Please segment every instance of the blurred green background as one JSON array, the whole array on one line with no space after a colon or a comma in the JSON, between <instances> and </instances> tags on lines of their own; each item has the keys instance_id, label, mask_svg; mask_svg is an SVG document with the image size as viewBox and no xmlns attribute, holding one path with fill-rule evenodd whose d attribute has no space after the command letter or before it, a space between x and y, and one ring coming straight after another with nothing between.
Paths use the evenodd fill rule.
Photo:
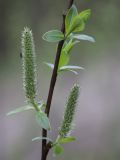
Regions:
<instances>
[{"instance_id":1,"label":"blurred green background","mask_svg":"<svg viewBox=\"0 0 120 160\"><path fill-rule=\"evenodd\" d=\"M55 90L50 117L53 129L48 136L54 139L57 135L59 126L62 119L66 98L72 85L77 82L81 87L81 93L75 120L75 128L71 135L77 136L77 141L65 145L65 153L58 157L52 157L52 150L50 153L48 159L64 160L68 159L73 160L120 160L120 89L120 21L120 0L102 0L98 1L94 0L75 0L75 3L80 11L85 9L92 8L92 14L91 18L88 22L84 33L91 35L96 38L96 43L92 44L88 42L82 42L72 51L71 64L85 67L85 71L80 71L79 76L75 76L71 73L67 73L59 76L55 89ZM21 32L25 26L32 28L36 47L38 75L38 100L42 99L46 101L51 75L51 73L43 63L45 61L50 62L54 62L54 59L57 45L43 41L41 37L44 32L53 29L59 29L62 21L62 13L67 4L67 0L9 0L0 0L0 160L36 160L40 159L41 142L32 142L31 139L41 135L41 131L35 120L35 116L33 112L22 113L11 117L6 117L5 114L9 111L21 106L25 105L24 91L22 85L22 71L20 55L21 47Z\"/></svg>"}]
</instances>

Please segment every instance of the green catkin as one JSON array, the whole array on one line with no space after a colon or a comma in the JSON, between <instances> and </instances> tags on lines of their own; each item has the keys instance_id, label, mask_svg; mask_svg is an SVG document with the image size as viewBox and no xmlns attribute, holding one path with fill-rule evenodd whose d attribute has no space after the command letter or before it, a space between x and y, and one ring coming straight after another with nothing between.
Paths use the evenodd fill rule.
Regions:
<instances>
[{"instance_id":1,"label":"green catkin","mask_svg":"<svg viewBox=\"0 0 120 160\"><path fill-rule=\"evenodd\" d=\"M62 123L61 128L59 132L59 136L63 138L68 136L70 133L72 129L72 123L74 118L75 112L77 101L79 94L79 86L75 84L71 90L70 94L68 98L68 100L66 104L66 110L65 108L64 118Z\"/></svg>"},{"instance_id":2,"label":"green catkin","mask_svg":"<svg viewBox=\"0 0 120 160\"><path fill-rule=\"evenodd\" d=\"M22 53L23 69L23 84L25 91L26 97L28 102L33 103L36 96L36 73L35 56L35 50L33 38L32 31L28 28L26 27L22 33Z\"/></svg>"}]
</instances>

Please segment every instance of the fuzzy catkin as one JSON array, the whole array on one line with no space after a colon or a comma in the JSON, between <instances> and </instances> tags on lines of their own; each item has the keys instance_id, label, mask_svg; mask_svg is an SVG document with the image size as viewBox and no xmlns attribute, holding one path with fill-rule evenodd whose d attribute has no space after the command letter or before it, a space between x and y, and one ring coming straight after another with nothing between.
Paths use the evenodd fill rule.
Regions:
<instances>
[{"instance_id":1,"label":"fuzzy catkin","mask_svg":"<svg viewBox=\"0 0 120 160\"><path fill-rule=\"evenodd\" d=\"M69 94L68 100L66 104L66 108L65 110L64 117L59 133L60 137L67 137L70 133L72 129L72 123L74 118L75 112L77 101L79 94L79 86L75 84L71 90L70 95Z\"/></svg>"},{"instance_id":2,"label":"fuzzy catkin","mask_svg":"<svg viewBox=\"0 0 120 160\"><path fill-rule=\"evenodd\" d=\"M35 56L35 50L33 38L32 31L28 28L26 27L22 33L22 53L23 69L23 84L25 91L26 97L28 102L30 102L34 101L36 94L36 73Z\"/></svg>"}]
</instances>

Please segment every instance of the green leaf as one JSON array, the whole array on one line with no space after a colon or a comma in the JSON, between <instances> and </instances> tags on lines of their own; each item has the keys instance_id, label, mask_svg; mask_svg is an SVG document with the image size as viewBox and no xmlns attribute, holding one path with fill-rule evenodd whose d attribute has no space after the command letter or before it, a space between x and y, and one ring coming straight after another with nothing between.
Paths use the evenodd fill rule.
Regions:
<instances>
[{"instance_id":1,"label":"green leaf","mask_svg":"<svg viewBox=\"0 0 120 160\"><path fill-rule=\"evenodd\" d=\"M69 10L66 16L65 23L66 31L67 33L67 31L72 23L72 22L74 18L75 17L79 14L78 13L77 9L75 5L72 5L72 6Z\"/></svg>"},{"instance_id":2,"label":"green leaf","mask_svg":"<svg viewBox=\"0 0 120 160\"><path fill-rule=\"evenodd\" d=\"M77 139L74 137L64 137L66 138L61 138L59 139L59 143L66 143L75 141Z\"/></svg>"},{"instance_id":3,"label":"green leaf","mask_svg":"<svg viewBox=\"0 0 120 160\"><path fill-rule=\"evenodd\" d=\"M31 105L27 105L22 107L17 108L14 110L7 113L7 116L13 115L17 113L18 113L29 110L34 110L34 107L30 106Z\"/></svg>"},{"instance_id":4,"label":"green leaf","mask_svg":"<svg viewBox=\"0 0 120 160\"><path fill-rule=\"evenodd\" d=\"M66 65L68 66L64 66L60 67L60 71L61 70L74 69L79 69L80 71L80 69L84 70L84 68L79 66Z\"/></svg>"},{"instance_id":5,"label":"green leaf","mask_svg":"<svg viewBox=\"0 0 120 160\"><path fill-rule=\"evenodd\" d=\"M69 62L70 56L70 52L75 44L79 42L77 41L72 42L72 41L71 39L68 43L66 42L62 50L59 63L59 67L57 68L59 68L68 64Z\"/></svg>"},{"instance_id":6,"label":"green leaf","mask_svg":"<svg viewBox=\"0 0 120 160\"><path fill-rule=\"evenodd\" d=\"M69 29L66 34L67 37L70 33L74 32L78 32L83 31L85 27L85 23L89 17L91 13L91 10L89 9L87 10L86 10L80 13L74 18L70 28Z\"/></svg>"},{"instance_id":7,"label":"green leaf","mask_svg":"<svg viewBox=\"0 0 120 160\"><path fill-rule=\"evenodd\" d=\"M44 139L52 142L53 141L49 138L45 137L36 137L32 139L32 141L36 141L43 140Z\"/></svg>"},{"instance_id":8,"label":"green leaf","mask_svg":"<svg viewBox=\"0 0 120 160\"><path fill-rule=\"evenodd\" d=\"M93 42L94 44L95 40L93 37L83 34L73 34L72 37L78 40L83 40L91 42Z\"/></svg>"},{"instance_id":9,"label":"green leaf","mask_svg":"<svg viewBox=\"0 0 120 160\"><path fill-rule=\"evenodd\" d=\"M85 28L85 23L82 19L80 23L78 22L79 23L77 27L76 25L76 29L75 27L73 31L75 33L83 31Z\"/></svg>"},{"instance_id":10,"label":"green leaf","mask_svg":"<svg viewBox=\"0 0 120 160\"><path fill-rule=\"evenodd\" d=\"M54 64L45 62L43 63L45 64L51 69L55 68L54 67Z\"/></svg>"},{"instance_id":11,"label":"green leaf","mask_svg":"<svg viewBox=\"0 0 120 160\"><path fill-rule=\"evenodd\" d=\"M61 31L57 30L52 30L47 32L42 36L44 37L42 37L45 41L52 42L58 42L64 39L64 35Z\"/></svg>"},{"instance_id":12,"label":"green leaf","mask_svg":"<svg viewBox=\"0 0 120 160\"><path fill-rule=\"evenodd\" d=\"M74 18L73 22L70 27L66 34L66 38L70 33L75 32L79 32L84 30L85 26L85 25L84 21L77 16L76 18L75 16L75 20Z\"/></svg>"},{"instance_id":13,"label":"green leaf","mask_svg":"<svg viewBox=\"0 0 120 160\"><path fill-rule=\"evenodd\" d=\"M60 68L60 67L68 64L69 62L70 56L64 52L62 52L60 57L59 66L58 68Z\"/></svg>"},{"instance_id":14,"label":"green leaf","mask_svg":"<svg viewBox=\"0 0 120 160\"><path fill-rule=\"evenodd\" d=\"M82 18L82 19L85 23L89 18L91 14L91 9L86 9L88 10L85 10L81 12L80 11L79 17Z\"/></svg>"},{"instance_id":15,"label":"green leaf","mask_svg":"<svg viewBox=\"0 0 120 160\"><path fill-rule=\"evenodd\" d=\"M71 38L71 40L66 44L62 50L64 52L67 54L69 54L72 49L77 42L78 44L78 41L74 41L73 43L72 39L72 35Z\"/></svg>"},{"instance_id":16,"label":"green leaf","mask_svg":"<svg viewBox=\"0 0 120 160\"><path fill-rule=\"evenodd\" d=\"M58 155L64 152L64 148L59 144L57 144L53 147L55 155Z\"/></svg>"},{"instance_id":17,"label":"green leaf","mask_svg":"<svg viewBox=\"0 0 120 160\"><path fill-rule=\"evenodd\" d=\"M40 111L38 113L37 111L36 118L36 119L39 125L43 128L47 130L50 130L51 129L49 120L47 116L44 112Z\"/></svg>"}]
</instances>

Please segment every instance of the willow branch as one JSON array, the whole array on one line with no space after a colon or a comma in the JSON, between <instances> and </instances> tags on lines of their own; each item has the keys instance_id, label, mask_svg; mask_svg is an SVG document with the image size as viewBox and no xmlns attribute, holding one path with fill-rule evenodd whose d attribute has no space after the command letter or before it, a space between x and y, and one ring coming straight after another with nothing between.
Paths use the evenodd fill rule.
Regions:
<instances>
[{"instance_id":1,"label":"willow branch","mask_svg":"<svg viewBox=\"0 0 120 160\"><path fill-rule=\"evenodd\" d=\"M56 56L55 60L54 67L51 79L50 84L48 95L46 106L45 112L49 118L49 114L50 112L52 99L55 85L56 84L57 76L58 67L60 58L61 52L64 42L64 40L63 40L58 43L58 44ZM45 158L41 160L45 160L47 155L45 154L47 153L48 154L50 147L51 149L50 145L46 144L47 143L46 139L43 139L42 142L42 157L46 157ZM61 28L61 32L65 35L65 19L67 11L63 14L63 19ZM74 1L75 0L69 0L67 10L70 9ZM43 129L42 131L42 135L43 137L47 137L47 130ZM47 152L46 151L47 149Z\"/></svg>"}]
</instances>

